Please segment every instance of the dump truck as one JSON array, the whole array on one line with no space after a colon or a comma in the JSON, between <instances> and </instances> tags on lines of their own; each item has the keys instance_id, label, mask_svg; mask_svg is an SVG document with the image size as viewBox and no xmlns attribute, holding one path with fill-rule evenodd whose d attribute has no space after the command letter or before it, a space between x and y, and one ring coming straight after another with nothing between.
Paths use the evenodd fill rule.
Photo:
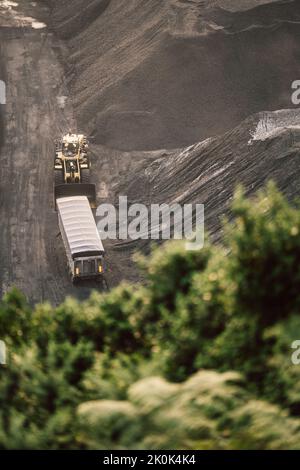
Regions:
<instances>
[{"instance_id":1,"label":"dump truck","mask_svg":"<svg viewBox=\"0 0 300 470\"><path fill-rule=\"evenodd\" d=\"M55 186L55 202L59 197L68 196L87 196L92 206L95 206L96 196L95 186L90 183L90 172L91 164L88 150L89 146L87 138L84 134L77 134L70 132L60 139L56 141L55 157L54 162Z\"/></svg>"},{"instance_id":2,"label":"dump truck","mask_svg":"<svg viewBox=\"0 0 300 470\"><path fill-rule=\"evenodd\" d=\"M105 251L100 237L89 201L86 196L73 196L69 197L61 197L56 200L56 205L58 213L58 217L59 225L68 261L69 269L73 283L75 283L80 280L89 279L103 279L104 269L104 259Z\"/></svg>"}]
</instances>

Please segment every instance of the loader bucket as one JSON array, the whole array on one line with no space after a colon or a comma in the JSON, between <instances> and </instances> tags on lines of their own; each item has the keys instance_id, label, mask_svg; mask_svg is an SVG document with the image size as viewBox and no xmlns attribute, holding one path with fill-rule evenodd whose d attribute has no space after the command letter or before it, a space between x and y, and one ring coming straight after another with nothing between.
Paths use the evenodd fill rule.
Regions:
<instances>
[{"instance_id":1,"label":"loader bucket","mask_svg":"<svg viewBox=\"0 0 300 470\"><path fill-rule=\"evenodd\" d=\"M55 186L54 191L55 201L60 198L66 197L79 196L85 196L88 198L92 208L96 208L96 188L94 184L73 183L64 184ZM56 201L55 204L56 207Z\"/></svg>"}]
</instances>

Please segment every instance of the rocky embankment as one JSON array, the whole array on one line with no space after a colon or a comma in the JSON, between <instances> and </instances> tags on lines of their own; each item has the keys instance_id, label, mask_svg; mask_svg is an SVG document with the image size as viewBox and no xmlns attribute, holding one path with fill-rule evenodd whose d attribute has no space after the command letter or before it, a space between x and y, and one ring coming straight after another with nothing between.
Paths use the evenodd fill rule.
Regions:
<instances>
[{"instance_id":1,"label":"rocky embankment","mask_svg":"<svg viewBox=\"0 0 300 470\"><path fill-rule=\"evenodd\" d=\"M148 205L152 203L178 203L182 204L193 203L201 203L205 205L206 223L206 229L217 239L220 235L221 220L224 215L228 215L229 209L234 191L238 184L242 184L249 195L255 192L265 184L270 179L276 182L278 186L291 200L299 194L300 174L300 110L283 110L272 112L262 112L248 118L232 130L220 136L208 139L173 154L163 156L152 163L141 165L137 176L130 176L118 188L119 194L127 194L131 202L143 202Z\"/></svg>"}]
</instances>

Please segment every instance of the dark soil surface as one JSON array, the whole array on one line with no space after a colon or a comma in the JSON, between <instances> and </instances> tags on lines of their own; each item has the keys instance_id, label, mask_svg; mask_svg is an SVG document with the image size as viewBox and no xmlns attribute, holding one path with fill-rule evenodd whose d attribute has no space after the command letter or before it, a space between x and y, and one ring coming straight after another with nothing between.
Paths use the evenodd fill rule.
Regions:
<instances>
[{"instance_id":1,"label":"dark soil surface","mask_svg":"<svg viewBox=\"0 0 300 470\"><path fill-rule=\"evenodd\" d=\"M27 22L13 15L3 15L0 19L0 35L1 47L0 51L1 77L7 83L7 104L1 107L1 114L3 135L1 139L0 193L0 217L2 224L0 235L0 255L1 259L0 280L0 296L13 286L17 286L27 295L31 303L36 303L46 300L58 305L68 294L82 299L87 297L93 288L100 289L97 284L89 282L73 287L68 273L66 258L57 222L57 215L54 210L53 191L53 171L54 139L70 129L78 129L71 101L63 108L60 103L60 97L68 95L63 67L61 63L64 46L46 29L33 29ZM110 163L108 166L108 157L103 150L103 159L96 164L101 174L101 181L96 180L100 197L106 197L107 192L106 187L124 169L128 170L136 155L127 155L125 160L118 152L109 156ZM22 1L17 9L21 17L33 16L41 21L47 18L47 11L39 7L33 8L29 2ZM114 276L108 248L108 261L109 271L107 277L108 285L113 285L119 281L118 273ZM143 157L139 153L137 161ZM94 153L94 160L99 156Z\"/></svg>"},{"instance_id":2,"label":"dark soil surface","mask_svg":"<svg viewBox=\"0 0 300 470\"><path fill-rule=\"evenodd\" d=\"M255 1L161 0L58 0L51 2L54 7L52 24L56 32L67 41L70 53L66 64L69 82L80 126L95 136L96 142L107 147L125 150L149 150L165 148L178 148L230 130L251 114L264 110L273 110L291 107L291 83L300 76L300 54L298 45L300 41L300 1L259 2Z\"/></svg>"},{"instance_id":3,"label":"dark soil surface","mask_svg":"<svg viewBox=\"0 0 300 470\"><path fill-rule=\"evenodd\" d=\"M275 181L280 189L291 201L300 194L300 109L271 112L262 112L247 119L234 129L220 136L208 139L179 152L164 157L155 161L151 164L142 165L137 177L129 177L118 187L120 194L127 194L130 201L135 202L141 202L147 205L156 203L205 204L205 228L215 240L220 238L222 225L221 221L224 216L230 216L229 210L234 191L238 185L242 184L249 196L265 185L269 179ZM127 242L122 245L130 249L131 243Z\"/></svg>"},{"instance_id":4,"label":"dark soil surface","mask_svg":"<svg viewBox=\"0 0 300 470\"><path fill-rule=\"evenodd\" d=\"M68 294L84 300L97 285L88 283L74 287L70 280L53 201L53 167L54 139L71 129L86 132L92 140L92 177L97 187L98 201L113 202L119 194L128 196L130 202L194 202L205 204L206 226L217 240L220 235L220 217L227 212L235 185L242 182L250 195L272 177L290 198L299 194L299 135L300 117L297 109L246 117L258 111L291 108L291 82L300 78L299 43L300 3L293 1L283 2L256 0L194 0L54 0L34 2L20 0L17 7L5 10L0 0L0 78L7 83L7 104L0 107L0 215L2 226L0 233L0 295L15 285L27 295L32 304L46 300L58 305ZM141 278L130 257L137 249L148 250L148 244L106 242L108 274L107 281L110 288L125 279L136 282Z\"/></svg>"}]
</instances>

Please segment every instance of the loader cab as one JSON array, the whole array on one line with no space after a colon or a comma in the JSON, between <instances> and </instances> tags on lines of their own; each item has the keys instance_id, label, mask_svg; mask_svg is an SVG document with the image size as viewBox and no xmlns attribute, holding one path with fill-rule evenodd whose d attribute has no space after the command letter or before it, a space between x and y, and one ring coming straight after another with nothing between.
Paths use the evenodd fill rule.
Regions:
<instances>
[{"instance_id":1,"label":"loader cab","mask_svg":"<svg viewBox=\"0 0 300 470\"><path fill-rule=\"evenodd\" d=\"M63 152L64 156L69 157L76 156L79 152L79 145L74 143L67 143L65 144L64 145Z\"/></svg>"}]
</instances>

